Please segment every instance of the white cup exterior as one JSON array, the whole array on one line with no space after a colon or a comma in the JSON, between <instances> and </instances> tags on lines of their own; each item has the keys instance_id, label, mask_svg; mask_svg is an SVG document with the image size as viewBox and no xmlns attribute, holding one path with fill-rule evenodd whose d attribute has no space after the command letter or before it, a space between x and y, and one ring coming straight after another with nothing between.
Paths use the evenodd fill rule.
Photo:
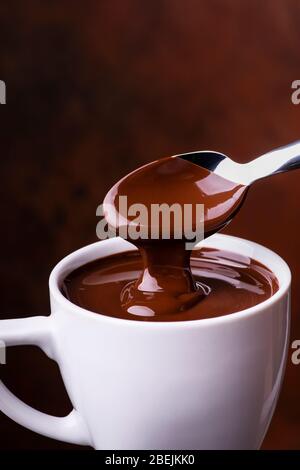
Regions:
<instances>
[{"instance_id":1,"label":"white cup exterior","mask_svg":"<svg viewBox=\"0 0 300 470\"><path fill-rule=\"evenodd\" d=\"M98 242L78 250L61 261L52 271L49 282L50 288L51 313L50 317L35 317L18 320L4 320L0 322L0 338L8 344L37 344L58 363L66 388L74 408L71 414L64 418L56 418L34 410L16 398L1 383L0 390L0 409L14 420L38 432L64 441L90 445L97 449L121 450L126 449L255 449L260 447L276 406L284 373L289 344L291 270L277 254L255 243L235 237L217 234L201 243L205 246L232 251L258 260L274 272L279 282L279 290L269 299L244 311L210 319L175 322L146 322L120 319L93 313L74 305L60 293L61 280L72 270L94 259L133 249L132 245L119 238Z\"/></svg>"}]
</instances>

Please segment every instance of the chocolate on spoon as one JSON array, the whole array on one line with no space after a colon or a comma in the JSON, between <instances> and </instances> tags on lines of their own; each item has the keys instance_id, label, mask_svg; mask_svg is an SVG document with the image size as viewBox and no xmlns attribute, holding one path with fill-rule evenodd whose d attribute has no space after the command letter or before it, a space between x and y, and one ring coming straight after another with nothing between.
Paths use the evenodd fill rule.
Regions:
<instances>
[{"instance_id":1,"label":"chocolate on spoon","mask_svg":"<svg viewBox=\"0 0 300 470\"><path fill-rule=\"evenodd\" d=\"M183 230L185 221L184 217L178 219L169 212L169 223L165 224L162 218L157 218L153 221L151 208L163 205L168 208L180 207L182 215L188 204L192 209L189 215L191 232L196 234L198 227L203 227L202 238L207 237L220 230L230 222L241 206L249 187L255 180L300 166L300 144L296 143L265 155L247 164L240 164L217 152L194 152L170 157L155 161L136 170L122 179L109 191L104 200L104 213L109 224L116 229L118 234L125 237L139 248L143 261L144 269L139 279L128 284L121 294L121 302L125 310L134 315L175 314L191 308L209 293L199 284L194 281L190 268L190 258L191 248L187 248L187 243L190 239ZM202 221L204 225L199 224L199 214L195 208L199 204L203 205ZM147 208L148 218L137 217L142 207ZM138 231L131 237L129 228L133 225L140 229L141 237ZM126 205L122 202L126 197Z\"/></svg>"}]
</instances>

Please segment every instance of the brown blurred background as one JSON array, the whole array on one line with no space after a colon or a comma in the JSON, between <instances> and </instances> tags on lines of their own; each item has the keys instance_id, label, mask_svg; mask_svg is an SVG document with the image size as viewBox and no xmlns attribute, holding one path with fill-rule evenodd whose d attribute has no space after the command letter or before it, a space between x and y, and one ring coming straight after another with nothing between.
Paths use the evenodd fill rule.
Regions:
<instances>
[{"instance_id":1,"label":"brown blurred background","mask_svg":"<svg viewBox=\"0 0 300 470\"><path fill-rule=\"evenodd\" d=\"M209 148L224 152L241 162L300 137L300 107L291 103L291 82L300 78L300 2L296 0L108 0L104 1L30 0L23 2L12 0L0 3L0 78L7 84L7 105L0 107L1 168L1 253L0 264L1 290L0 319L49 313L47 280L51 269L65 255L82 246L96 240L96 208L111 185L135 167L162 156L193 150ZM300 339L300 269L299 220L300 172L279 175L252 188L242 211L226 231L265 244L285 258L293 271L293 317L291 339ZM35 347L9 348L6 366L0 366L0 375L11 390L33 407L57 415L65 415L70 409L57 366ZM300 366L291 365L290 354L287 372L279 404L263 447L267 449L300 449ZM29 432L1 414L0 419L0 449L76 448Z\"/></svg>"}]
</instances>

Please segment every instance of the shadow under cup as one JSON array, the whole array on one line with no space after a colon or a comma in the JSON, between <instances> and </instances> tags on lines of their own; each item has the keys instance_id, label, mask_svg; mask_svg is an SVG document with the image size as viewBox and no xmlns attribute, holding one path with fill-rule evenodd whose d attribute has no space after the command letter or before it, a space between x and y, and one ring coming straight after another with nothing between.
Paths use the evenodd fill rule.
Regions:
<instances>
[{"instance_id":1,"label":"shadow under cup","mask_svg":"<svg viewBox=\"0 0 300 470\"><path fill-rule=\"evenodd\" d=\"M78 267L95 259L132 250L132 245L119 238L105 240L83 248L66 257L52 271L49 283L50 289L51 315L47 317L35 317L19 320L4 320L0 322L0 331L9 344L37 344L52 358L57 361L74 409L67 417L59 418L40 413L19 401L0 382L0 409L14 420L35 431L63 441L90 445L96 449L119 450L128 449L255 449L260 447L276 406L284 373L289 341L291 275L288 266L277 254L255 243L230 236L217 234L202 242L202 246L235 252L257 260L273 271L278 280L279 289L272 297L249 309L219 317L198 320L170 322L145 322L115 318L87 311L67 300L59 289L66 275Z\"/></svg>"}]
</instances>

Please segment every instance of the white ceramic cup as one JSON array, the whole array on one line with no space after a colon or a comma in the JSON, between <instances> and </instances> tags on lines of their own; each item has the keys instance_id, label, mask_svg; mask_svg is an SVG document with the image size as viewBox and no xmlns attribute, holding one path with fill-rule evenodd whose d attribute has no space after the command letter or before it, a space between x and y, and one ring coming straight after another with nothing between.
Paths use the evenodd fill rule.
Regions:
<instances>
[{"instance_id":1,"label":"white ceramic cup","mask_svg":"<svg viewBox=\"0 0 300 470\"><path fill-rule=\"evenodd\" d=\"M269 299L244 311L211 319L175 322L145 322L115 318L93 313L76 306L64 297L60 290L61 282L70 271L94 259L133 249L132 245L119 238L99 242L83 248L66 257L55 267L50 276L51 315L11 320L0 321L0 338L8 345L34 344L39 346L48 356L57 361L74 409L67 417L54 417L38 411L21 402L0 381L0 409L8 416L25 427L47 436L71 443L90 445L97 449L255 449L260 447L274 411L283 378L288 348L290 315L290 271L287 265L277 254L255 243L234 237L215 234L204 242L203 246L229 250L258 260L274 272L279 282L279 290Z\"/></svg>"}]
</instances>

